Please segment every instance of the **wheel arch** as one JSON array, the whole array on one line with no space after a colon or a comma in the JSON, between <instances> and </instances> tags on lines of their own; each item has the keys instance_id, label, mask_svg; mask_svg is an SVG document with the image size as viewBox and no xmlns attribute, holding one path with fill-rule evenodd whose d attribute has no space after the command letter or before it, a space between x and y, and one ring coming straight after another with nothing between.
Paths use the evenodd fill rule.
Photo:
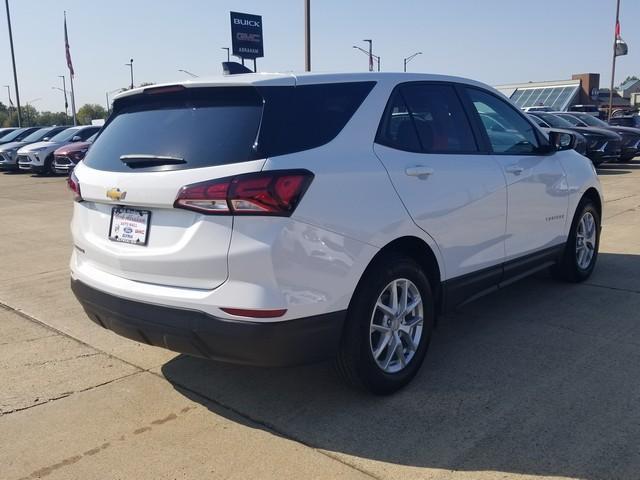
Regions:
<instances>
[{"instance_id":1,"label":"wheel arch","mask_svg":"<svg viewBox=\"0 0 640 480\"><path fill-rule=\"evenodd\" d=\"M362 274L358 285L362 282L372 267L376 262L385 257L392 252L407 255L418 263L425 273L429 281L437 302L436 308L436 312L440 311L442 300L442 272L436 256L432 248L421 238L414 236L404 236L393 240L380 249L371 260Z\"/></svg>"},{"instance_id":2,"label":"wheel arch","mask_svg":"<svg viewBox=\"0 0 640 480\"><path fill-rule=\"evenodd\" d=\"M592 200L595 204L597 208L598 212L600 216L600 220L602 223L602 199L598 191L593 187L589 187L582 196L581 200L580 200L579 204L585 199Z\"/></svg>"}]
</instances>

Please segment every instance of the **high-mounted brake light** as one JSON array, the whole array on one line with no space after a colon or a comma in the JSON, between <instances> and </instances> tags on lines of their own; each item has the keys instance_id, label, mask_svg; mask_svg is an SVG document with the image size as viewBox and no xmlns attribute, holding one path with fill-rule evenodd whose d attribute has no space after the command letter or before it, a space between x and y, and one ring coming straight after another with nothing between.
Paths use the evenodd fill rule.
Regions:
<instances>
[{"instance_id":1,"label":"high-mounted brake light","mask_svg":"<svg viewBox=\"0 0 640 480\"><path fill-rule=\"evenodd\" d=\"M182 187L173 206L206 214L290 216L293 212L312 181L314 175L306 170L280 170L246 174L203 182Z\"/></svg>"},{"instance_id":2,"label":"high-mounted brake light","mask_svg":"<svg viewBox=\"0 0 640 480\"><path fill-rule=\"evenodd\" d=\"M73 192L74 196L74 201L82 201L80 186L79 182L74 172L72 171L67 180L67 184L69 189Z\"/></svg>"},{"instance_id":3,"label":"high-mounted brake light","mask_svg":"<svg viewBox=\"0 0 640 480\"><path fill-rule=\"evenodd\" d=\"M170 85L172 86L167 86L155 87L145 88L143 91L144 94L155 94L172 93L185 90L185 87L181 85Z\"/></svg>"}]
</instances>

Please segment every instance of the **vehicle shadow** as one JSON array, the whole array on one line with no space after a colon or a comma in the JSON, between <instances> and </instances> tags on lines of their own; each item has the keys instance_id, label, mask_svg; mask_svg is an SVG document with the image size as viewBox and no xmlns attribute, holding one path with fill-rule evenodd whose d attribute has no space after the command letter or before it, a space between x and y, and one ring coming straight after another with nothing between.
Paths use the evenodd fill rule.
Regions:
<instances>
[{"instance_id":1,"label":"vehicle shadow","mask_svg":"<svg viewBox=\"0 0 640 480\"><path fill-rule=\"evenodd\" d=\"M545 273L523 281L465 307L441 320L423 369L409 386L391 397L377 397L352 390L341 383L326 364L284 369L263 369L222 364L180 355L161 367L165 378L183 395L207 407L212 412L251 427L263 429L336 454L358 457L357 466L380 477L419 476L424 473L414 469L398 474L393 468L421 467L472 472L484 471L579 478L636 478L640 466L640 256L633 255L601 254L596 272L587 283L578 285L557 282ZM620 274L626 275L625 284L616 280Z\"/></svg>"}]
</instances>

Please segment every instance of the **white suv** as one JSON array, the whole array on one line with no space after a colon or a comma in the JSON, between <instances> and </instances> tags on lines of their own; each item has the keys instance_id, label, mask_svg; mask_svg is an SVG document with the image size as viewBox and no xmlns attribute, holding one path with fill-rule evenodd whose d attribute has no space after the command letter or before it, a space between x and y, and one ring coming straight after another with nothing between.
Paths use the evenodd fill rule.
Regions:
<instances>
[{"instance_id":1,"label":"white suv","mask_svg":"<svg viewBox=\"0 0 640 480\"><path fill-rule=\"evenodd\" d=\"M115 99L113 114L68 181L76 197L72 227L74 247L71 262L72 289L93 321L127 338L197 356L245 364L282 366L335 357L339 371L349 380L376 393L391 393L410 381L424 360L437 314L546 267L569 281L582 281L592 273L598 253L602 199L598 180L590 161L572 150L571 134L545 134L494 89L470 80L436 75L374 74L239 75L128 91ZM499 131L484 126L491 118L506 127Z\"/></svg>"}]
</instances>

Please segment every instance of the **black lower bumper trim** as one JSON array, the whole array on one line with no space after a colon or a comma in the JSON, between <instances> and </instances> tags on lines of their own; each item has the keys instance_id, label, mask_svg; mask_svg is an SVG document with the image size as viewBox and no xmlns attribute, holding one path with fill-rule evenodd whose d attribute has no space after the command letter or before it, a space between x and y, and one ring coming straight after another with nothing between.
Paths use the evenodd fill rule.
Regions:
<instances>
[{"instance_id":1,"label":"black lower bumper trim","mask_svg":"<svg viewBox=\"0 0 640 480\"><path fill-rule=\"evenodd\" d=\"M346 311L337 312L300 319L272 322L237 321L219 318L200 311L170 307L124 299L95 289L82 282L71 279L71 289L92 321L124 337L140 342L195 356L234 363L262 366L287 366L303 364L327 359L337 352Z\"/></svg>"}]
</instances>

